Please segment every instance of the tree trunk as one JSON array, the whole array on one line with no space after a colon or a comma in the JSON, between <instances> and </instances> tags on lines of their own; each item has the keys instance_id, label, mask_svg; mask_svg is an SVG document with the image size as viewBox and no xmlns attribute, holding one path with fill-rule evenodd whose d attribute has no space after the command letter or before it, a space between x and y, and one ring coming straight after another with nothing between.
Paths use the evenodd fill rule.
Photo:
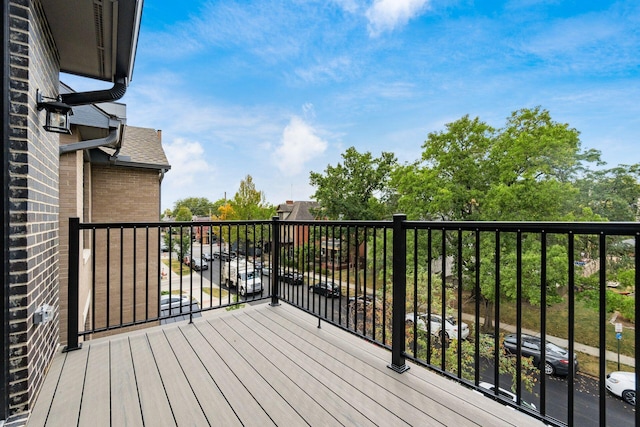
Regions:
<instances>
[{"instance_id":1,"label":"tree trunk","mask_svg":"<svg viewBox=\"0 0 640 427\"><path fill-rule=\"evenodd\" d=\"M485 314L484 319L484 323L481 330L486 333L492 333L494 330L493 320L494 316L494 303L484 298Z\"/></svg>"}]
</instances>

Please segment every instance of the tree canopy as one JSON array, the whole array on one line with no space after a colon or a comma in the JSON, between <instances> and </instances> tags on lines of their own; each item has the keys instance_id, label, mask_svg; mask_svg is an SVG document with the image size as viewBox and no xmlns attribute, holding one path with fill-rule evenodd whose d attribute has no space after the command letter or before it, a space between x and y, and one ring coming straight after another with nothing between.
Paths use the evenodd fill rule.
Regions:
<instances>
[{"instance_id":1,"label":"tree canopy","mask_svg":"<svg viewBox=\"0 0 640 427\"><path fill-rule=\"evenodd\" d=\"M379 158L374 158L370 152L360 153L353 147L349 147L342 155L343 162L335 166L328 165L324 173L310 172L310 182L312 186L316 187L316 191L312 197L321 204L321 215L330 219L359 220L369 220L382 219L389 216L392 212L392 194L389 184L391 173L398 162L392 153L383 152Z\"/></svg>"},{"instance_id":2,"label":"tree canopy","mask_svg":"<svg viewBox=\"0 0 640 427\"><path fill-rule=\"evenodd\" d=\"M275 214L276 210L274 206L266 202L264 192L257 190L251 175L247 175L240 183L239 188L230 202L230 206L226 206L219 212L224 214L228 219L246 220L269 219Z\"/></svg>"},{"instance_id":3,"label":"tree canopy","mask_svg":"<svg viewBox=\"0 0 640 427\"><path fill-rule=\"evenodd\" d=\"M430 133L423 146L422 159L395 170L392 183L399 195L399 208L411 218L419 219L468 220L556 220L574 209L577 192L571 181L583 165L578 131L564 124L553 121L546 110L536 108L518 110L509 117L504 128L495 129L476 118L471 120L468 115L447 125L445 131Z\"/></svg>"},{"instance_id":4,"label":"tree canopy","mask_svg":"<svg viewBox=\"0 0 640 427\"><path fill-rule=\"evenodd\" d=\"M179 210L184 207L189 209L192 215L199 216L205 216L209 217L216 212L217 206L206 198L198 197L190 197L183 199L181 199L175 202L173 212L172 212L174 217L177 217Z\"/></svg>"}]
</instances>

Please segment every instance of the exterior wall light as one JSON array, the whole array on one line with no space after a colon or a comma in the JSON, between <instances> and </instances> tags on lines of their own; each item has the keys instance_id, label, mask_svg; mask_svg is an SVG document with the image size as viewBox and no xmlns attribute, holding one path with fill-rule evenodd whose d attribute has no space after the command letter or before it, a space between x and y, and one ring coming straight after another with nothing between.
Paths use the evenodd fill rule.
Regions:
<instances>
[{"instance_id":1,"label":"exterior wall light","mask_svg":"<svg viewBox=\"0 0 640 427\"><path fill-rule=\"evenodd\" d=\"M38 110L45 109L47 114L44 129L50 132L53 132L67 134L71 134L69 116L73 114L72 107L62 102L61 101L61 97L53 98L45 97L38 89L36 95L37 106Z\"/></svg>"}]
</instances>

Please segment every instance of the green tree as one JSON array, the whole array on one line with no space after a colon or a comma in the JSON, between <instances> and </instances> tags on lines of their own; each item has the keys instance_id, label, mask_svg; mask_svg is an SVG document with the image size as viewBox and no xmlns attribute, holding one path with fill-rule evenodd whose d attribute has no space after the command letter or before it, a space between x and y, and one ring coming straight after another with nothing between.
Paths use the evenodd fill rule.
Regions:
<instances>
[{"instance_id":1,"label":"green tree","mask_svg":"<svg viewBox=\"0 0 640 427\"><path fill-rule=\"evenodd\" d=\"M181 199L175 202L174 206L173 215L177 217L179 210L184 207L188 208L192 215L199 216L206 216L210 217L211 215L216 213L217 206L206 198L190 197L189 198Z\"/></svg>"},{"instance_id":2,"label":"green tree","mask_svg":"<svg viewBox=\"0 0 640 427\"><path fill-rule=\"evenodd\" d=\"M398 202L400 210L411 219L424 220L481 220L481 204L492 183L492 167L489 157L492 144L495 140L495 130L484 122L465 116L455 122L446 125L446 131L430 133L422 147L423 151L421 159L413 163L396 169L392 176L392 184L399 194Z\"/></svg>"},{"instance_id":3,"label":"green tree","mask_svg":"<svg viewBox=\"0 0 640 427\"><path fill-rule=\"evenodd\" d=\"M580 151L579 133L568 125L553 121L549 112L538 107L533 109L522 109L511 114L503 128L496 130L477 118L471 119L467 116L447 125L445 131L431 133L425 141L421 160L397 169L393 174L392 185L399 193L398 206L412 219L430 219L490 221L494 220L531 221L557 220L570 215L577 217L585 214L580 208L576 209L578 190L572 183L587 163L598 159L597 153ZM484 239L482 247L483 272L480 285L482 295L475 295L485 303L485 328L492 324L493 304L498 297L512 300L516 297L515 258L509 255L515 253L516 236L505 236L500 243L502 254L500 266L502 295L494 295L495 283L495 245L490 238ZM534 304L540 303L539 265L540 244L536 235L523 235L522 240L526 275L523 279L523 297ZM551 247L547 261L549 302L558 298L556 283L566 283L566 274L561 269L566 256L561 247ZM473 244L465 239L463 243L463 258L455 261L455 269L461 269L472 279L476 269L471 252ZM448 247L457 247L453 234L445 234Z\"/></svg>"},{"instance_id":4,"label":"green tree","mask_svg":"<svg viewBox=\"0 0 640 427\"><path fill-rule=\"evenodd\" d=\"M184 259L184 256L189 253L191 246L192 239L191 236L191 228L188 226L174 226L170 228L170 233L165 233L165 242L170 250L176 249L179 260ZM190 222L192 219L191 211L186 206L182 206L177 211L175 216L176 222Z\"/></svg>"},{"instance_id":5,"label":"green tree","mask_svg":"<svg viewBox=\"0 0 640 427\"><path fill-rule=\"evenodd\" d=\"M591 209L594 213L611 221L637 221L640 215L638 202L640 198L640 185L638 181L640 173L640 164L623 165L610 169L586 171L583 177L577 180L575 185L580 189L579 200L580 205Z\"/></svg>"},{"instance_id":6,"label":"green tree","mask_svg":"<svg viewBox=\"0 0 640 427\"><path fill-rule=\"evenodd\" d=\"M388 218L394 209L389 204L393 199L393 194L390 190L389 183L392 171L398 163L393 153L383 152L379 158L374 158L370 152L361 154L354 147L350 147L342 154L343 162L335 166L328 165L324 173L310 172L310 184L317 189L312 198L318 201L321 207L320 215L332 219L357 220L372 220Z\"/></svg>"},{"instance_id":7,"label":"green tree","mask_svg":"<svg viewBox=\"0 0 640 427\"><path fill-rule=\"evenodd\" d=\"M228 219L249 220L270 219L276 212L275 206L266 203L264 192L256 189L252 176L248 174L240 183L239 188L230 204L232 208L227 214L233 213L233 218L226 217Z\"/></svg>"}]
</instances>

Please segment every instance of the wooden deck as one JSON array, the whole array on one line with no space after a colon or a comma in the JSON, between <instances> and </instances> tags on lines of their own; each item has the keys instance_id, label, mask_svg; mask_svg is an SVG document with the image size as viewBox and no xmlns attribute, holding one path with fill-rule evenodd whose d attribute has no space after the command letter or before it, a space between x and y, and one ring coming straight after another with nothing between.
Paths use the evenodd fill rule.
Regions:
<instances>
[{"instance_id":1,"label":"wooden deck","mask_svg":"<svg viewBox=\"0 0 640 427\"><path fill-rule=\"evenodd\" d=\"M388 426L406 425L425 426L542 426L540 422L418 366L412 365L409 371L399 374L388 368L390 352L325 323L318 330L316 318L285 304L275 307L263 304L227 312L223 310L205 315L192 323L176 323L87 342L81 350L56 355L29 420L28 426L225 426L299 426L369 425Z\"/></svg>"}]
</instances>

